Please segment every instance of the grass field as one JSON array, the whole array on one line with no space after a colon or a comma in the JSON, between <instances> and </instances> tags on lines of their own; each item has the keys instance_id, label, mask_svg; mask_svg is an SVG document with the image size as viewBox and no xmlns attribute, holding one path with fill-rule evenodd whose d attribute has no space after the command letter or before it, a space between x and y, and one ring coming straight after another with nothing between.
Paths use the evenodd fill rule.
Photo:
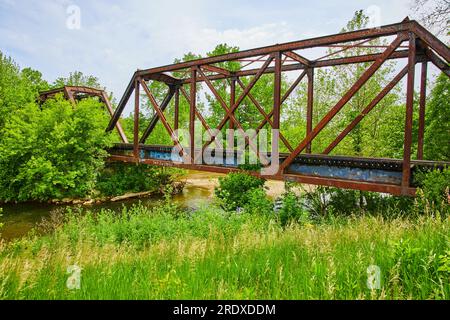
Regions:
<instances>
[{"instance_id":1,"label":"grass field","mask_svg":"<svg viewBox=\"0 0 450 320\"><path fill-rule=\"evenodd\" d=\"M12 243L0 244L0 298L5 299L450 299L450 220L437 217L394 218L387 220L380 215L339 218L328 217L312 224L293 224L283 229L272 217L264 216L226 213L219 209L209 208L187 215L169 202L151 211L141 206L125 209L119 214L108 211L95 215L88 212L73 212L56 216L40 228L50 232L44 236L33 235ZM367 285L367 269L371 264L380 267L380 289L369 289ZM67 268L72 265L80 266L80 289L68 289L67 282L71 275Z\"/></svg>"}]
</instances>

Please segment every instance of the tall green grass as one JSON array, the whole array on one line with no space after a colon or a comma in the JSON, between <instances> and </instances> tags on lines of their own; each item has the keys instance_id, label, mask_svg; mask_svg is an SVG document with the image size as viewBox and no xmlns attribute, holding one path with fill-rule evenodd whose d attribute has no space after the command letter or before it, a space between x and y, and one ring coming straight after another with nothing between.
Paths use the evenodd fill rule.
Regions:
<instances>
[{"instance_id":1,"label":"tall green grass","mask_svg":"<svg viewBox=\"0 0 450 320\"><path fill-rule=\"evenodd\" d=\"M422 216L413 219L399 218L387 220L380 216L349 217L344 219L329 218L314 224L292 224L284 228L271 216L226 213L219 209L206 208L193 213L185 213L169 203L153 209L137 206L118 213L104 211L98 214L87 212L72 212L57 216L44 226L50 233L44 237L36 235L11 243L1 243L0 248L0 298L5 299L450 299L450 270L449 266L450 234L450 222L448 218ZM378 291L367 288L367 267L376 264L381 270L381 287ZM81 289L69 290L66 285L69 265L81 266Z\"/></svg>"}]
</instances>

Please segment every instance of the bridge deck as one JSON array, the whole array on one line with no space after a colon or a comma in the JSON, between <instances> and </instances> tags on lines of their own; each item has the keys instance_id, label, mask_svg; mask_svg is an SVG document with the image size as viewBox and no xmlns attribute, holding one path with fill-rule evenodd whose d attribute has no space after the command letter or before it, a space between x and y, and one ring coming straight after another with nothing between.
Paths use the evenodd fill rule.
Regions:
<instances>
[{"instance_id":1,"label":"bridge deck","mask_svg":"<svg viewBox=\"0 0 450 320\"><path fill-rule=\"evenodd\" d=\"M390 193L397 195L401 194L402 172L402 160L392 159L351 157L305 154L297 156L293 162L286 168L285 173L281 175L268 176L265 178L312 184ZM173 147L168 146L140 145L140 155L139 162L149 164L223 173L237 171L241 168L238 164L238 158L244 155L235 151L215 151L211 149L204 154L211 154L193 164L185 162L176 152L172 153ZM432 161L414 160L410 163L412 173L408 195L414 195L416 185L414 177L417 172L450 165L450 163ZM133 155L134 144L117 144L110 150L111 156L110 161L137 162ZM281 153L279 160L281 164L289 155ZM256 169L251 173L260 177L261 173ZM190 150L185 148L186 153Z\"/></svg>"}]
</instances>

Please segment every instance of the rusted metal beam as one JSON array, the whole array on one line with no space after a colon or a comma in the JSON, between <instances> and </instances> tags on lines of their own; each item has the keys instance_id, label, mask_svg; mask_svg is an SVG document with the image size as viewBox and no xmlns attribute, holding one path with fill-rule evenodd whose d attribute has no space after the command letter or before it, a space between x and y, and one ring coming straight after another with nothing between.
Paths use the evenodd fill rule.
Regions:
<instances>
[{"instance_id":1,"label":"rusted metal beam","mask_svg":"<svg viewBox=\"0 0 450 320\"><path fill-rule=\"evenodd\" d=\"M404 151L403 155L402 178L402 192L406 193L408 188L410 187L411 171L411 152L412 136L413 116L414 94L415 67L416 61L416 38L414 34L410 32L409 37L409 47L408 70L407 86L406 99L406 115L404 137Z\"/></svg>"},{"instance_id":2,"label":"rusted metal beam","mask_svg":"<svg viewBox=\"0 0 450 320\"><path fill-rule=\"evenodd\" d=\"M169 134L171 139L179 151L180 155L184 157L185 157L185 153L184 150L179 141L177 135L175 135L170 125L166 119L157 102L153 95L150 91L147 85L144 80L140 79L139 82L142 87L144 90L150 102L161 121L164 126ZM136 87L139 88L138 84Z\"/></svg>"},{"instance_id":3,"label":"rusted metal beam","mask_svg":"<svg viewBox=\"0 0 450 320\"><path fill-rule=\"evenodd\" d=\"M183 148L177 136L173 131L172 128L158 105L155 98L148 87L144 80L140 79L139 82L142 87L144 90L153 108L158 115L162 123L166 129L169 134L170 137L178 150L180 155L184 158L185 158L185 153ZM135 87L139 87L138 85Z\"/></svg>"},{"instance_id":4,"label":"rusted metal beam","mask_svg":"<svg viewBox=\"0 0 450 320\"><path fill-rule=\"evenodd\" d=\"M272 139L271 144L272 148L271 155L271 163L274 164L274 156L278 162L279 158L279 133L280 129L281 109L281 86L282 76L281 72L282 62L281 52L274 53L275 63L274 81L273 102L273 114L272 135Z\"/></svg>"},{"instance_id":5,"label":"rusted metal beam","mask_svg":"<svg viewBox=\"0 0 450 320\"><path fill-rule=\"evenodd\" d=\"M140 101L140 97L139 93L140 89L139 83L140 79L138 77L134 86L135 97L134 112L134 125L133 129L134 137L133 136L134 146L133 153L135 161L139 161L140 156L139 143L139 123Z\"/></svg>"},{"instance_id":6,"label":"rusted metal beam","mask_svg":"<svg viewBox=\"0 0 450 320\"><path fill-rule=\"evenodd\" d=\"M244 90L242 94L239 97L236 102L229 110L219 124L217 128L218 131L222 131L223 127L227 121L230 117L230 113L232 115L242 102L251 90L262 75L263 74L265 70L273 60L273 56L270 56L264 64L259 71L253 78ZM204 143L203 150L215 140L215 135L214 137L205 144Z\"/></svg>"},{"instance_id":7,"label":"rusted metal beam","mask_svg":"<svg viewBox=\"0 0 450 320\"><path fill-rule=\"evenodd\" d=\"M194 164L195 158L195 118L197 87L196 89L197 81L197 67L191 67L190 92L190 101L189 124L190 144L189 142L190 150L190 159L192 164Z\"/></svg>"},{"instance_id":8,"label":"rusted metal beam","mask_svg":"<svg viewBox=\"0 0 450 320\"><path fill-rule=\"evenodd\" d=\"M405 39L405 34L399 34L396 38L383 53L378 60L375 61L363 74L343 97L339 101L315 127L311 133L307 135L305 139L300 144L280 166L280 172L282 172L294 159L299 153L303 151L308 144L312 141L333 118L368 80L381 66L385 61Z\"/></svg>"},{"instance_id":9,"label":"rusted metal beam","mask_svg":"<svg viewBox=\"0 0 450 320\"><path fill-rule=\"evenodd\" d=\"M348 125L328 147L324 150L323 154L328 154L347 136L349 132L355 128L374 107L392 90L395 86L408 72L408 66L405 66L400 72L380 93L376 96L362 112Z\"/></svg>"},{"instance_id":10,"label":"rusted metal beam","mask_svg":"<svg viewBox=\"0 0 450 320\"><path fill-rule=\"evenodd\" d=\"M282 53L287 57L289 57L294 60L297 61L306 66L308 66L312 63L308 59L292 51L287 51Z\"/></svg>"},{"instance_id":11,"label":"rusted metal beam","mask_svg":"<svg viewBox=\"0 0 450 320\"><path fill-rule=\"evenodd\" d=\"M200 120L203 126L208 133L211 138L213 135L213 133L211 129L204 118L198 110L199 109L195 108L195 113L196 117ZM189 96L183 87L180 88L182 94L188 103L190 104L190 98ZM221 141L217 140L215 141L218 148L223 148L222 143Z\"/></svg>"},{"instance_id":12,"label":"rusted metal beam","mask_svg":"<svg viewBox=\"0 0 450 320\"><path fill-rule=\"evenodd\" d=\"M176 132L179 128L179 108L180 88L178 85L176 88L175 94L174 113L174 129Z\"/></svg>"},{"instance_id":13,"label":"rusted metal beam","mask_svg":"<svg viewBox=\"0 0 450 320\"><path fill-rule=\"evenodd\" d=\"M251 93L250 94L249 92L248 97L257 108L258 110L264 118L264 123L261 127L261 124L255 131L255 135L250 139L254 139L259 132L266 123L270 123L269 124L273 129L273 123L271 119L271 118L273 114L273 108L272 110L270 114L270 115L266 113L264 109ZM280 131L279 137L288 149L288 150L292 152L293 150L292 146L290 144L283 134ZM240 86L240 87L244 89L245 87L244 83L239 79L238 78L238 82Z\"/></svg>"},{"instance_id":14,"label":"rusted metal beam","mask_svg":"<svg viewBox=\"0 0 450 320\"><path fill-rule=\"evenodd\" d=\"M101 95L103 102L106 106L109 113L111 117L114 115L114 111L108 97L107 98L106 92L103 91L102 90ZM119 120L116 124L116 126L115 126L120 137L123 143L128 143L128 140L122 127Z\"/></svg>"},{"instance_id":15,"label":"rusted metal beam","mask_svg":"<svg viewBox=\"0 0 450 320\"><path fill-rule=\"evenodd\" d=\"M136 78L136 73L138 72L135 72L126 89L115 111L115 112L108 125L106 131L110 131L113 130L123 111L125 107L135 88Z\"/></svg>"},{"instance_id":16,"label":"rusted metal beam","mask_svg":"<svg viewBox=\"0 0 450 320\"><path fill-rule=\"evenodd\" d=\"M296 79L288 89L283 96L281 100L282 105L283 104L294 90L297 88L298 84L302 81L304 77L307 73L307 70L304 70Z\"/></svg>"},{"instance_id":17,"label":"rusted metal beam","mask_svg":"<svg viewBox=\"0 0 450 320\"><path fill-rule=\"evenodd\" d=\"M159 115L158 113L155 113L152 118L148 126L144 132L140 140L140 143L145 143L149 136L156 126L159 120L160 120ZM169 90L163 101L159 107L162 113L163 112L164 112L166 108L167 108L176 92L176 87L171 85L170 87L169 85Z\"/></svg>"},{"instance_id":18,"label":"rusted metal beam","mask_svg":"<svg viewBox=\"0 0 450 320\"><path fill-rule=\"evenodd\" d=\"M223 68L218 67L211 65L203 65L200 67L208 71L217 73L222 74L226 76L230 76L233 74L230 71Z\"/></svg>"},{"instance_id":19,"label":"rusted metal beam","mask_svg":"<svg viewBox=\"0 0 450 320\"><path fill-rule=\"evenodd\" d=\"M320 68L344 65L360 63L373 62L377 60L381 55L381 53L374 54L370 54L350 57L336 58L327 60L317 61L311 61L311 67L316 68ZM283 72L289 71L306 70L307 68L304 64L298 63L281 66ZM408 50L399 50L392 53L392 55L387 59L390 60L408 58ZM257 69L252 69L237 71L234 74L235 76L242 77L255 75L260 69L256 68ZM229 78L230 77L219 74L217 75L212 75L208 78L211 80L217 80ZM424 54L417 54L418 62L429 60ZM274 67L269 67L265 70L264 74L270 74L274 72ZM188 79L184 79L180 82L187 85L190 80ZM198 78L198 82L202 82L202 78Z\"/></svg>"},{"instance_id":20,"label":"rusted metal beam","mask_svg":"<svg viewBox=\"0 0 450 320\"><path fill-rule=\"evenodd\" d=\"M411 31L413 31L415 35L423 41L449 63L450 63L450 50L448 46L441 41L435 36L415 21L411 21Z\"/></svg>"},{"instance_id":21,"label":"rusted metal beam","mask_svg":"<svg viewBox=\"0 0 450 320\"><path fill-rule=\"evenodd\" d=\"M245 131L242 126L240 122L235 117L233 112L229 109L227 105L223 99L209 80L207 76L203 73L202 68L198 68L198 72L199 72L209 88L214 95L221 106L225 111L229 118L243 135L244 137L245 135ZM247 138L246 140L250 146L257 153L255 154L260 154L257 148L258 147L253 144L251 140ZM222 129L222 128L218 128L217 131L223 130ZM216 133L215 135L214 133L214 141L215 139ZM205 150L205 146L202 151Z\"/></svg>"},{"instance_id":22,"label":"rusted metal beam","mask_svg":"<svg viewBox=\"0 0 450 320\"><path fill-rule=\"evenodd\" d=\"M307 100L306 128L306 135L310 134L312 132L313 126L313 113L314 91L314 69L310 67L307 71L308 79ZM306 147L306 153L310 154L311 153L312 143L310 142Z\"/></svg>"},{"instance_id":23,"label":"rusted metal beam","mask_svg":"<svg viewBox=\"0 0 450 320\"><path fill-rule=\"evenodd\" d=\"M357 47L374 39L367 39L363 41L358 43L346 46L341 49L327 54L315 60L315 61L319 61L325 58L327 58L331 56L333 56L337 54L348 50L352 48Z\"/></svg>"},{"instance_id":24,"label":"rusted metal beam","mask_svg":"<svg viewBox=\"0 0 450 320\"><path fill-rule=\"evenodd\" d=\"M419 114L418 137L418 141L417 160L423 160L424 133L425 129L425 117L426 99L427 91L426 93L427 77L427 62L423 62L421 68L421 80L420 87L419 110Z\"/></svg>"},{"instance_id":25,"label":"rusted metal beam","mask_svg":"<svg viewBox=\"0 0 450 320\"><path fill-rule=\"evenodd\" d=\"M427 56L431 62L445 74L449 77L450 77L450 67L448 63L446 63L435 54L431 49L427 48L425 50L426 57Z\"/></svg>"},{"instance_id":26,"label":"rusted metal beam","mask_svg":"<svg viewBox=\"0 0 450 320\"><path fill-rule=\"evenodd\" d=\"M171 76L164 73L156 73L154 74L149 74L145 76L141 77L146 81L151 80L162 82L163 82L169 86L172 85L177 85L182 80Z\"/></svg>"},{"instance_id":27,"label":"rusted metal beam","mask_svg":"<svg viewBox=\"0 0 450 320\"><path fill-rule=\"evenodd\" d=\"M236 82L241 80L239 78L235 77L233 77L230 82L230 105L232 106L235 104L236 100ZM235 149L234 148L234 125L233 120L232 122L230 118L229 123L229 131L227 139L227 148L231 150Z\"/></svg>"},{"instance_id":28,"label":"rusted metal beam","mask_svg":"<svg viewBox=\"0 0 450 320\"><path fill-rule=\"evenodd\" d=\"M281 100L281 104L283 104L287 99L290 95L295 89L302 80L306 74L307 73L306 69L305 71L303 71L286 92L283 96ZM272 109L267 116L268 117L264 119L257 128L256 131L257 132L258 132L268 123L268 119L271 119L275 110ZM271 126L273 125L271 124L270 124Z\"/></svg>"},{"instance_id":29,"label":"rusted metal beam","mask_svg":"<svg viewBox=\"0 0 450 320\"><path fill-rule=\"evenodd\" d=\"M336 44L372 38L395 35L400 32L409 31L413 21L404 22L373 28L354 31L315 38L274 45L260 48L253 49L232 53L210 57L174 64L138 71L139 76L164 72L168 72L191 67L217 63L251 57L272 54L279 51L290 51L304 49L331 44Z\"/></svg>"}]
</instances>

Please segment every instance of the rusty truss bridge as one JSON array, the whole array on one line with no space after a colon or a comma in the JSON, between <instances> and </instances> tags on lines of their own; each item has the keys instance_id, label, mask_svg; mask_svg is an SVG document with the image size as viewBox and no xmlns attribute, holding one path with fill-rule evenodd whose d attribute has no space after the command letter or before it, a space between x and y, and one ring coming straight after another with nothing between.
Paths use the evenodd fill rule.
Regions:
<instances>
[{"instance_id":1,"label":"rusty truss bridge","mask_svg":"<svg viewBox=\"0 0 450 320\"><path fill-rule=\"evenodd\" d=\"M143 70L136 71L114 112L104 92L85 87L69 87L42 93L42 101L59 92L63 92L67 99L74 101L85 96L98 96L106 105L112 118L106 130L111 131L116 128L123 142L110 149L110 161L115 161L163 166L173 166L188 169L225 173L238 171L237 159L240 155L234 146L225 148L217 138L219 132L228 127L243 133L243 127L234 114L245 99L249 99L265 119L255 129L257 133L267 125L272 131L271 151L264 165L270 166L277 162L276 170L264 178L352 189L388 193L396 195L415 195L414 175L418 170L448 166L449 162L423 161L427 67L429 61L450 77L450 51L448 47L419 24L406 18L401 23L264 47ZM328 155L405 76L407 78L403 159L364 158ZM406 65L347 126L321 154L311 154L311 145L319 134L386 61L399 59L406 61ZM371 64L322 119L316 119L317 124L313 127L314 72L319 68L362 63ZM306 135L297 146L292 146L279 130L283 103L305 77L307 82ZM198 86L201 82L206 85L226 114L216 128L211 128L198 109ZM270 112L266 112L251 91L263 74L273 74L273 104ZM421 67L420 80L418 147L417 160L412 160L412 138L415 74L417 64ZM132 95L134 95L134 139L129 143L119 123L120 117ZM189 104L189 140L184 147L176 133L180 126L179 119L180 99L185 99ZM141 137L139 128L140 97L142 89L155 112ZM160 120L173 142L171 146L147 145L146 141ZM167 84L167 94L162 102L158 103L148 84L149 80ZM210 137L204 145L195 146L195 123L198 119ZM336 52L314 59L306 58L302 51L315 48L336 48ZM221 154L224 162L211 164L199 155L208 150L214 141L218 147L211 154ZM353 48L377 48L379 53L339 57L333 56ZM286 91L282 92L282 74L296 69L301 73ZM230 95L229 101L225 101L214 84L217 80L225 81ZM239 62L242 66L238 71L228 70L218 64L231 61ZM174 105L173 121L168 121L168 115L164 113L172 100ZM385 45L373 45L369 42L383 38L391 44ZM280 139L289 153L279 153ZM245 145L258 152L248 136ZM263 175L258 171L253 171L254 176ZM177 151L174 156L173 152L174 145Z\"/></svg>"}]
</instances>

